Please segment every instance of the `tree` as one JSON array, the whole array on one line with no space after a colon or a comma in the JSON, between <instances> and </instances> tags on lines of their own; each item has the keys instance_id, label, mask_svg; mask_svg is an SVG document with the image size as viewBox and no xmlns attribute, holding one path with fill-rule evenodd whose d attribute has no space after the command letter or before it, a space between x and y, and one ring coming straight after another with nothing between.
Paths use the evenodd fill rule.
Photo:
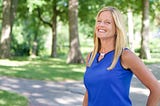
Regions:
<instances>
[{"instance_id":1,"label":"tree","mask_svg":"<svg viewBox=\"0 0 160 106\"><path fill-rule=\"evenodd\" d=\"M41 21L45 24L49 26L52 30L52 46L51 53L51 57L56 57L57 55L57 49L56 51L57 43L57 18L58 14L57 5L57 0L54 0L52 6L51 5L52 9L52 17L51 15L52 19L51 17L52 21L50 22L49 22L43 19L42 17L42 13L40 9L41 8L37 8L38 12L38 16Z\"/></svg>"},{"instance_id":2,"label":"tree","mask_svg":"<svg viewBox=\"0 0 160 106\"><path fill-rule=\"evenodd\" d=\"M78 34L78 0L69 0L69 4L68 8L69 14L69 33L70 39L69 44L70 42L69 48L69 52L67 60L67 63L84 63L84 60L80 51L79 35Z\"/></svg>"},{"instance_id":3,"label":"tree","mask_svg":"<svg viewBox=\"0 0 160 106\"><path fill-rule=\"evenodd\" d=\"M142 35L141 39L142 37L141 41L141 45L140 58L149 59L151 58L149 46L149 0L142 0L142 22L141 37Z\"/></svg>"},{"instance_id":4,"label":"tree","mask_svg":"<svg viewBox=\"0 0 160 106\"><path fill-rule=\"evenodd\" d=\"M57 56L57 52L56 48L57 44L57 15L58 17L57 12L57 0L55 0L53 1L52 12L52 17L51 15L52 19L51 17L52 21L51 22L47 21L46 20L42 18L42 13L40 8L39 7L37 8L38 12L38 16L41 21L45 24L49 26L52 30L52 46L51 53L51 57L56 57Z\"/></svg>"},{"instance_id":5,"label":"tree","mask_svg":"<svg viewBox=\"0 0 160 106\"><path fill-rule=\"evenodd\" d=\"M6 58L10 57L10 47L11 37L12 27L14 19L16 9L18 0L3 0L3 11L2 26L2 30L0 40L0 52L1 50L0 54L0 58Z\"/></svg>"},{"instance_id":6,"label":"tree","mask_svg":"<svg viewBox=\"0 0 160 106\"><path fill-rule=\"evenodd\" d=\"M37 10L38 14L38 16L41 22L43 22L43 24L47 25L51 28L52 32L52 42L51 53L51 57L57 57L57 49L56 51L57 45L57 28L58 18L60 19L58 20L65 21L66 21L67 18L66 18L65 14L67 14L66 10L68 9L66 9L67 5L66 0L60 0L62 1L54 0L50 0L50 2L47 1L49 0L41 0L43 1L33 2L36 8L33 8ZM31 1L32 3L32 0ZM42 3L39 3L40 2ZM40 4L42 5L39 5Z\"/></svg>"}]
</instances>

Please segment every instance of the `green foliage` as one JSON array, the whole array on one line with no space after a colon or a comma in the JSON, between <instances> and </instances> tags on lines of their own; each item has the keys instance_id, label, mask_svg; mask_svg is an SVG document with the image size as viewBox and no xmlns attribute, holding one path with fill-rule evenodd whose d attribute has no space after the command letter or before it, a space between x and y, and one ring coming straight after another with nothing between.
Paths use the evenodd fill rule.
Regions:
<instances>
[{"instance_id":1,"label":"green foliage","mask_svg":"<svg viewBox=\"0 0 160 106\"><path fill-rule=\"evenodd\" d=\"M156 14L157 16L160 10L160 8L156 8L160 6L160 0L150 0L150 9L151 19L154 20L156 16Z\"/></svg>"},{"instance_id":2,"label":"green foliage","mask_svg":"<svg viewBox=\"0 0 160 106\"><path fill-rule=\"evenodd\" d=\"M28 106L28 102L27 98L26 98L15 93L11 93L3 90L0 90L0 106Z\"/></svg>"},{"instance_id":3,"label":"green foliage","mask_svg":"<svg viewBox=\"0 0 160 106\"><path fill-rule=\"evenodd\" d=\"M85 28L86 30L88 29L88 31L85 31L85 35L92 36L93 36L93 29L90 28L94 28L95 20L97 13L102 7L109 6L114 6L121 10L125 15L127 18L127 14L128 8L132 9L133 13L135 14L139 14L141 11L141 5L142 5L141 1L137 0L95 0L97 1L89 0L79 0L79 16L81 24L87 24L85 25L89 28Z\"/></svg>"},{"instance_id":4,"label":"green foliage","mask_svg":"<svg viewBox=\"0 0 160 106\"><path fill-rule=\"evenodd\" d=\"M0 0L0 21L2 18L2 0Z\"/></svg>"},{"instance_id":5,"label":"green foliage","mask_svg":"<svg viewBox=\"0 0 160 106\"><path fill-rule=\"evenodd\" d=\"M39 19L37 11L37 8L41 8L40 9L42 13L42 18L46 21L50 23L52 23L52 17L54 16L53 9L54 6L58 6L57 7L58 20L57 18L58 24L62 22L62 26L64 26L63 30L59 29L58 28L57 44L58 52L63 54L67 54L66 49L67 51L69 46L68 29L67 25L68 19L68 0L19 0L14 24L13 31L12 39L13 39L11 47L12 47L12 54L15 55L22 55L20 56L29 55L30 53L32 48L35 35L38 35L37 39L39 52L40 54L45 53L44 50L45 52L44 44L47 37L50 33L50 27L46 27ZM142 4L141 0L89 0L79 0L79 35L82 35L86 37L92 37L93 35L93 31L95 22L95 18L97 13L99 9L105 6L114 6L119 8L124 14L126 20L127 14L127 12L128 8L132 9L134 18L134 31L136 32L140 32L141 26L141 12ZM150 14L151 19L155 19L156 15L160 12L160 8L156 8L160 5L160 0L150 0L150 7L151 5L150 12L151 16ZM2 0L0 0L0 7L2 7ZM153 21L156 23L158 22L154 20L151 20L151 24ZM2 8L0 8L0 13L2 13ZM0 20L2 16L0 14ZM0 30L1 28L1 24L0 25ZM80 43L82 42L81 40ZM1 19L0 22L1 23Z\"/></svg>"},{"instance_id":6,"label":"green foliage","mask_svg":"<svg viewBox=\"0 0 160 106\"><path fill-rule=\"evenodd\" d=\"M91 25L85 24L80 23L79 26L79 34L85 37L82 38L89 37L93 38L91 37L93 37L94 27L89 26Z\"/></svg>"},{"instance_id":7,"label":"green foliage","mask_svg":"<svg viewBox=\"0 0 160 106\"><path fill-rule=\"evenodd\" d=\"M41 0L27 0L27 7L29 8L29 12L32 13L33 9L34 11L39 5L40 7L47 4L45 1Z\"/></svg>"},{"instance_id":8,"label":"green foliage","mask_svg":"<svg viewBox=\"0 0 160 106\"><path fill-rule=\"evenodd\" d=\"M160 42L159 44L160 41L160 38L154 38L150 40L150 47L149 45L151 53L160 53L160 48L159 50L160 46Z\"/></svg>"},{"instance_id":9,"label":"green foliage","mask_svg":"<svg viewBox=\"0 0 160 106\"><path fill-rule=\"evenodd\" d=\"M62 55L66 55L69 48L69 34L68 29L69 29L67 25L60 22L59 24L58 22L57 33L58 31L57 36L57 46L58 54Z\"/></svg>"},{"instance_id":10,"label":"green foliage","mask_svg":"<svg viewBox=\"0 0 160 106\"><path fill-rule=\"evenodd\" d=\"M39 22L38 21L34 16L31 16L26 19L24 20L19 20L16 22L15 23L15 27L14 25L13 30L11 49L13 55L20 56L30 55L35 37L37 36L36 40L38 44L38 50L40 51L44 49L44 41L45 39L43 37L45 31L43 26L39 26Z\"/></svg>"},{"instance_id":11,"label":"green foliage","mask_svg":"<svg viewBox=\"0 0 160 106\"><path fill-rule=\"evenodd\" d=\"M34 1L33 2L31 1L23 2L19 1L19 4L17 8L17 16L13 27L12 34L13 34L12 36L11 49L12 55L19 56L26 56L30 55L33 47L34 42L36 41L38 44L38 51L37 49L38 54L42 54L40 53L44 50L44 46L45 38L43 37L48 36L43 34L48 33L48 29L42 25L38 17L37 12L38 11L29 11L32 10L28 7L27 2L31 5L32 2L34 6L35 5L41 5L45 3L41 2L41 3Z\"/></svg>"}]
</instances>

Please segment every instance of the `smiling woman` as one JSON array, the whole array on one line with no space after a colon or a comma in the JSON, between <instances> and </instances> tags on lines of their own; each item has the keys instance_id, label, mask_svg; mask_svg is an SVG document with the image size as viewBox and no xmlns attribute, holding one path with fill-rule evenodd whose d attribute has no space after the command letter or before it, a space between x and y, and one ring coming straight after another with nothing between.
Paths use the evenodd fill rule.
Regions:
<instances>
[{"instance_id":1,"label":"smiling woman","mask_svg":"<svg viewBox=\"0 0 160 106\"><path fill-rule=\"evenodd\" d=\"M97 15L94 33L94 46L93 51L90 52L87 57L86 62L86 71L84 75L84 84L86 88L86 92L84 96L83 106L132 106L132 103L129 96L130 92L130 87L131 81L133 74L150 90L150 92L146 106L157 106L160 102L160 85L157 79L156 78L149 70L136 54L134 53L126 47L125 43L125 39L126 35L124 28L124 24L121 12L116 8L114 7L108 6L110 7L105 7L100 10Z\"/></svg>"}]
</instances>

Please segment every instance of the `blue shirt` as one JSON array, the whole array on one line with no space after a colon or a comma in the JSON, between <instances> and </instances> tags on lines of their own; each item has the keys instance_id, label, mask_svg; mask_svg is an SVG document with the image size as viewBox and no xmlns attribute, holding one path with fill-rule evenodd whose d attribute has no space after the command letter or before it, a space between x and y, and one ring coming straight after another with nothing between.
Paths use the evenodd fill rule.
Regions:
<instances>
[{"instance_id":1,"label":"blue shirt","mask_svg":"<svg viewBox=\"0 0 160 106\"><path fill-rule=\"evenodd\" d=\"M88 94L88 106L132 106L131 100L130 100L129 96L130 84L133 74L128 68L128 70L124 69L122 65L121 64L120 57L115 67L111 70L107 70L107 68L111 65L113 58L114 54L114 50L106 54L102 60L98 61L99 53L97 53L93 62L91 66L90 67L86 67L86 71L84 75L84 84L87 90Z\"/></svg>"}]
</instances>

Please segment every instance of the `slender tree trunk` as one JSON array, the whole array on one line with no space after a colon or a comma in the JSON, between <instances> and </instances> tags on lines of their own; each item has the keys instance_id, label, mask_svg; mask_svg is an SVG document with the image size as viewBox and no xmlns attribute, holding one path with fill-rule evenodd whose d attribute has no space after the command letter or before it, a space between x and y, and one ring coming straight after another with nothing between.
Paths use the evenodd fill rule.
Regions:
<instances>
[{"instance_id":1,"label":"slender tree trunk","mask_svg":"<svg viewBox=\"0 0 160 106\"><path fill-rule=\"evenodd\" d=\"M30 54L33 58L34 57L38 56L38 50L39 52L38 43L39 43L38 40L39 31L37 30L35 30L34 33L33 37L34 35L33 41L29 40L32 42L28 44L30 44L32 48L29 49L31 49L30 52L31 50ZM37 29L39 28L40 24L38 21L35 26L36 28ZM36 19L32 18L34 19L31 21L36 22Z\"/></svg>"},{"instance_id":2,"label":"slender tree trunk","mask_svg":"<svg viewBox=\"0 0 160 106\"><path fill-rule=\"evenodd\" d=\"M56 57L57 55L57 49L56 51L57 45L57 8L56 10L57 6L57 2L58 1L54 0L54 5L53 3L54 7L53 5L53 11L52 24L52 44L51 57Z\"/></svg>"},{"instance_id":3,"label":"slender tree trunk","mask_svg":"<svg viewBox=\"0 0 160 106\"><path fill-rule=\"evenodd\" d=\"M79 37L78 32L78 0L69 0L69 30L70 40L70 44L69 48L70 48L67 60L67 63L84 63L84 60L80 51Z\"/></svg>"},{"instance_id":4,"label":"slender tree trunk","mask_svg":"<svg viewBox=\"0 0 160 106\"><path fill-rule=\"evenodd\" d=\"M130 9L128 9L128 36L129 42L129 46L132 51L134 51L134 40L133 27L134 26L133 23L133 19L132 10Z\"/></svg>"},{"instance_id":5,"label":"slender tree trunk","mask_svg":"<svg viewBox=\"0 0 160 106\"><path fill-rule=\"evenodd\" d=\"M31 51L31 56L34 57L38 56L38 41L37 36L38 38L38 32L36 32L34 36L34 38L32 46L32 51L31 49L32 53Z\"/></svg>"},{"instance_id":6,"label":"slender tree trunk","mask_svg":"<svg viewBox=\"0 0 160 106\"><path fill-rule=\"evenodd\" d=\"M51 53L51 57L56 57L57 56L57 52L56 47L57 49L56 45L57 47L57 18L58 14L57 7L57 0L54 0L53 2L53 6L52 10L53 10L52 22L45 21L42 17L41 14L42 14L40 8L37 8L38 16L41 21L45 24L47 24L50 28L51 26L52 32L52 40Z\"/></svg>"},{"instance_id":7,"label":"slender tree trunk","mask_svg":"<svg viewBox=\"0 0 160 106\"><path fill-rule=\"evenodd\" d=\"M140 58L149 59L151 58L149 46L149 0L142 0L143 4L142 2L143 7L142 5L143 9L142 10L142 23L141 36L142 34L141 39L142 37L141 41L141 45Z\"/></svg>"}]
</instances>

